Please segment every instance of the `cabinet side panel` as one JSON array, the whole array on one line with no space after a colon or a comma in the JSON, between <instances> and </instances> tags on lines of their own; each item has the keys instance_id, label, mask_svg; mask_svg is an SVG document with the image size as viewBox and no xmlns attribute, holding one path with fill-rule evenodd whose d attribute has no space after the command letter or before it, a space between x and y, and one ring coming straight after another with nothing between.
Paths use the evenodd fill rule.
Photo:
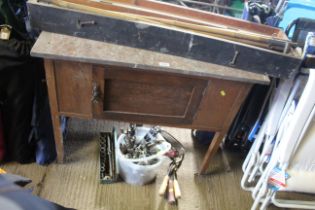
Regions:
<instances>
[{"instance_id":1,"label":"cabinet side panel","mask_svg":"<svg viewBox=\"0 0 315 210\"><path fill-rule=\"evenodd\" d=\"M205 130L209 130L208 128L215 130L222 130L222 128L227 126L226 123L227 118L229 118L233 115L238 111L240 105L246 96L251 85L249 84L238 82L224 80L212 79L212 83L209 85L202 102L199 110L195 117L193 124L195 126L204 128Z\"/></svg>"},{"instance_id":2,"label":"cabinet side panel","mask_svg":"<svg viewBox=\"0 0 315 210\"><path fill-rule=\"evenodd\" d=\"M74 116L86 118L90 118L92 114L91 102L92 84L92 66L89 64L75 62L59 61L55 61L55 72L56 84L58 100L59 109L60 113L65 114L70 116Z\"/></svg>"}]
</instances>

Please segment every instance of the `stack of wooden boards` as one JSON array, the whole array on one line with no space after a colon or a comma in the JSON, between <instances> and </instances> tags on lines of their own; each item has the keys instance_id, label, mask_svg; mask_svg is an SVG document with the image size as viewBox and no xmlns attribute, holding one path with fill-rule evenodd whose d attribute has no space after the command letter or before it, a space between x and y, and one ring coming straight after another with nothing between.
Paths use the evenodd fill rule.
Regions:
<instances>
[{"instance_id":1,"label":"stack of wooden boards","mask_svg":"<svg viewBox=\"0 0 315 210\"><path fill-rule=\"evenodd\" d=\"M166 53L232 67L255 72L268 74L277 77L292 77L298 70L302 60L292 52L294 43L290 42L284 33L276 28L209 13L202 11L156 1L140 0L53 0L30 0L28 4L33 28L41 30L66 34L118 44Z\"/></svg>"}]
</instances>

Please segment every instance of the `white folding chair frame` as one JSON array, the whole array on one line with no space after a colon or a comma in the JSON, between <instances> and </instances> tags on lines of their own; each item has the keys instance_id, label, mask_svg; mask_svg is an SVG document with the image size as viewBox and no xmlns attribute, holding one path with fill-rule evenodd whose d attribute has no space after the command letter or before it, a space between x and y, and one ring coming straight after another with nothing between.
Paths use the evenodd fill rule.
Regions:
<instances>
[{"instance_id":1,"label":"white folding chair frame","mask_svg":"<svg viewBox=\"0 0 315 210\"><path fill-rule=\"evenodd\" d=\"M254 199L253 207L250 209L255 210L261 203L260 209L262 210L266 208L269 204L271 202L280 207L293 208L315 209L315 202L299 201L286 200L280 199L276 199L276 191L268 190L268 181L270 174L274 167L279 166L282 170L286 170L289 164L299 145L303 138L303 136L315 114L315 99L314 95L315 91L315 69L310 69L309 77L299 101L295 111L291 122L287 130L281 138L279 142L275 149L271 159L266 168L252 192L252 195Z\"/></svg>"},{"instance_id":2,"label":"white folding chair frame","mask_svg":"<svg viewBox=\"0 0 315 210\"><path fill-rule=\"evenodd\" d=\"M256 177L260 175L264 169L264 164L266 161L266 156L268 152L267 147L271 146L272 142L275 138L276 134L279 129L280 125L284 119L284 117L290 106L290 104L294 97L300 85L300 80L298 77L293 84L293 80L282 81L277 89L274 95L270 109L267 115L266 119L258 133L257 137L242 166L244 174L241 180L241 187L245 190L249 191L254 189L253 187L247 186L249 183L253 182ZM259 150L264 142L264 147L261 153Z\"/></svg>"}]
</instances>

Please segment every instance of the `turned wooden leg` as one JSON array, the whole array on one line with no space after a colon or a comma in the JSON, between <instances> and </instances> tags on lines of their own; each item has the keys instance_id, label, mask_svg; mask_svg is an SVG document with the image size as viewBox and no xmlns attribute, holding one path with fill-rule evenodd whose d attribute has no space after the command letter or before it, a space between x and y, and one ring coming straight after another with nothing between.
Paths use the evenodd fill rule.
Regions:
<instances>
[{"instance_id":1,"label":"turned wooden leg","mask_svg":"<svg viewBox=\"0 0 315 210\"><path fill-rule=\"evenodd\" d=\"M45 60L45 69L48 92L50 107L51 114L53 127L55 144L57 155L57 162L59 163L63 163L64 158L64 154L63 139L62 132L60 124L60 117L58 109L58 103L57 98L56 87L54 69L53 61L49 60Z\"/></svg>"},{"instance_id":2,"label":"turned wooden leg","mask_svg":"<svg viewBox=\"0 0 315 210\"><path fill-rule=\"evenodd\" d=\"M208 168L210 160L211 160L216 153L223 139L226 134L226 132L216 132L214 137L210 145L209 146L207 151L203 159L199 173L202 174L204 174Z\"/></svg>"}]
</instances>

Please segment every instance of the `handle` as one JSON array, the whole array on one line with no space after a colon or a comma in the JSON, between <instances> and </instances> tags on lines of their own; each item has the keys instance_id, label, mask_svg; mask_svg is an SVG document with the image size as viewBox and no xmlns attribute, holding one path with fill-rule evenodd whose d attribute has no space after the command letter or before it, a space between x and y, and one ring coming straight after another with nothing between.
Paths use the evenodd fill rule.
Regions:
<instances>
[{"instance_id":1,"label":"handle","mask_svg":"<svg viewBox=\"0 0 315 210\"><path fill-rule=\"evenodd\" d=\"M101 94L98 86L94 81L92 89L92 95L91 100L94 104L98 103L101 98Z\"/></svg>"},{"instance_id":2,"label":"handle","mask_svg":"<svg viewBox=\"0 0 315 210\"><path fill-rule=\"evenodd\" d=\"M174 192L174 183L172 179L169 179L168 186L168 203L171 204L176 204L176 200Z\"/></svg>"},{"instance_id":3,"label":"handle","mask_svg":"<svg viewBox=\"0 0 315 210\"><path fill-rule=\"evenodd\" d=\"M234 55L232 59L229 64L233 66L234 65L235 65L237 59L240 53L238 53L240 52L236 50L234 53Z\"/></svg>"},{"instance_id":4,"label":"handle","mask_svg":"<svg viewBox=\"0 0 315 210\"><path fill-rule=\"evenodd\" d=\"M173 182L174 186L174 194L176 199L182 198L181 197L181 192L178 181L177 180L175 176L174 178L174 184Z\"/></svg>"},{"instance_id":5,"label":"handle","mask_svg":"<svg viewBox=\"0 0 315 210\"><path fill-rule=\"evenodd\" d=\"M165 194L166 190L168 185L169 177L167 174L164 178L162 183L159 189L159 195L162 196Z\"/></svg>"},{"instance_id":6,"label":"handle","mask_svg":"<svg viewBox=\"0 0 315 210\"><path fill-rule=\"evenodd\" d=\"M96 25L96 21L92 20L83 21L79 20L78 19L76 25L78 29L80 29L85 26L92 25Z\"/></svg>"}]
</instances>

